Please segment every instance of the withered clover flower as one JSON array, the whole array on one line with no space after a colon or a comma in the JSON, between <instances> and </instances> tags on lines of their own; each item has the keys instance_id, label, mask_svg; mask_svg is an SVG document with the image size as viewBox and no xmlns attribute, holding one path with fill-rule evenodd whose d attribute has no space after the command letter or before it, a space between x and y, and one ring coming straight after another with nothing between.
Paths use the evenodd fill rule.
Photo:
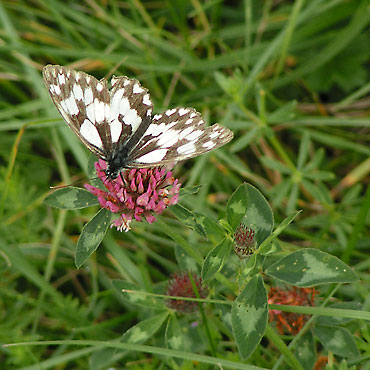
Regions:
<instances>
[{"instance_id":1,"label":"withered clover flower","mask_svg":"<svg viewBox=\"0 0 370 370\"><path fill-rule=\"evenodd\" d=\"M147 222L151 223L156 220L154 214L161 214L166 207L177 203L181 184L172 175L171 168L167 166L141 169L132 169L122 171L116 179L112 180L108 179L105 172L106 167L106 162L101 159L95 163L95 168L98 176L104 184L106 191L100 189L91 185L85 183L85 188L97 197L101 207L108 209L113 213L119 215L119 218L114 221L111 227L115 226L120 231L124 230L126 232L130 230L130 224L132 220L141 221L145 218Z\"/></svg>"},{"instance_id":2,"label":"withered clover flower","mask_svg":"<svg viewBox=\"0 0 370 370\"><path fill-rule=\"evenodd\" d=\"M242 222L236 229L234 235L234 250L237 255L242 259L254 253L256 250L255 231L251 228L247 226Z\"/></svg>"},{"instance_id":3,"label":"withered clover flower","mask_svg":"<svg viewBox=\"0 0 370 370\"><path fill-rule=\"evenodd\" d=\"M268 304L303 306L314 306L315 288L298 288L294 286L292 288L285 290L287 289L276 288L272 287L269 292L268 297ZM278 310L269 310L269 322L275 321L278 330L281 334L288 333L295 335L300 331L308 319L308 315L305 315L292 312L286 312Z\"/></svg>"},{"instance_id":4,"label":"withered clover flower","mask_svg":"<svg viewBox=\"0 0 370 370\"><path fill-rule=\"evenodd\" d=\"M189 274L191 274L193 281L195 284L200 298L205 298L208 293L208 289L204 287L202 282L202 278L197 276L196 273L191 273L186 271L179 273L175 273L169 281L166 294L170 296L193 298L196 298L196 294L193 288L192 282L190 278ZM198 307L198 303L194 301L179 300L173 299L169 299L166 303L168 307L180 312L186 313L190 313L196 311Z\"/></svg>"}]
</instances>

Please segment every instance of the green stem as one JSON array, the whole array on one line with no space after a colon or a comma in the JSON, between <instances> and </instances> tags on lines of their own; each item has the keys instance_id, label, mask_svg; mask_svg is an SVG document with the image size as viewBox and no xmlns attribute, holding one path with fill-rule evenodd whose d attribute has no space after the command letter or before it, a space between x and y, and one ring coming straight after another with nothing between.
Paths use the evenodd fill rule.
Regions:
<instances>
[{"instance_id":1,"label":"green stem","mask_svg":"<svg viewBox=\"0 0 370 370\"><path fill-rule=\"evenodd\" d=\"M300 314L313 315L317 315L331 317L338 317L350 319L355 319L366 320L370 321L370 312L357 310L320 307L301 306L285 305L281 305L269 304L268 308L271 310L278 310L286 312L292 312ZM170 299L188 301L211 304L215 304L232 305L234 301L230 300L224 300L205 298L196 298L186 297L172 296L142 291L138 291L123 289L122 292L130 294L131 293L136 295L141 294L147 296L165 299ZM333 294L331 292L331 297Z\"/></svg>"},{"instance_id":2,"label":"green stem","mask_svg":"<svg viewBox=\"0 0 370 370\"><path fill-rule=\"evenodd\" d=\"M293 369L298 370L304 370L302 366L293 354L286 345L279 335L268 325L265 334L267 336L271 343L273 343L284 356L287 361L291 365Z\"/></svg>"},{"instance_id":3,"label":"green stem","mask_svg":"<svg viewBox=\"0 0 370 370\"><path fill-rule=\"evenodd\" d=\"M225 359L221 358L217 358L205 355L201 355L196 353L176 350L165 348L146 345L128 343L124 343L117 341L104 341L82 340L55 340L51 341L23 342L3 345L3 347L28 346L48 346L52 345L61 346L93 346L96 351L103 348L116 348L120 350L126 350L134 352L150 353L150 354L155 355L176 358L195 361L216 366L218 368L226 368L236 370L236 369L247 370L265 370L263 368Z\"/></svg>"},{"instance_id":4,"label":"green stem","mask_svg":"<svg viewBox=\"0 0 370 370\"><path fill-rule=\"evenodd\" d=\"M274 134L273 136L269 136L268 138L270 142L275 149L280 155L281 157L289 168L293 171L296 171L296 168L294 164L279 142Z\"/></svg>"}]
</instances>

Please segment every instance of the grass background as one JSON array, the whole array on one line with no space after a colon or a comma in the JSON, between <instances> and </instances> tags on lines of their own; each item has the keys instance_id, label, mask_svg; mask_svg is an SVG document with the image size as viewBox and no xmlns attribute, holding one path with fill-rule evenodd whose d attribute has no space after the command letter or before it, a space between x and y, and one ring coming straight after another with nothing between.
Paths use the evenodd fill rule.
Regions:
<instances>
[{"instance_id":1,"label":"grass background","mask_svg":"<svg viewBox=\"0 0 370 370\"><path fill-rule=\"evenodd\" d=\"M277 223L297 209L304 211L280 237L284 253L302 247L316 248L337 256L354 268L361 278L359 283L337 288L334 300L359 302L366 312L370 307L369 161L370 51L370 8L367 0L255 1L182 0L170 1L113 1L5 0L0 3L0 226L0 343L46 340L61 340L59 345L5 347L0 349L0 364L6 369L66 368L71 369L138 368L212 368L194 354L193 361L175 362L172 352L150 354L138 345L130 350L111 352L73 345L69 340L114 340L134 324L154 315L154 311L130 305L112 286L112 279L122 279L143 290L163 292L170 275L179 270L197 267L189 258L184 258L178 245L164 233L161 224L134 223L130 233L109 232L98 250L79 271L74 267L74 249L81 229L98 209L69 212L48 208L42 201L50 193L49 186L80 180L86 171L89 154L64 123L54 107L42 82L41 71L45 64L60 64L88 72L99 78L113 74L134 77L150 90L156 113L175 106L191 106L201 112L209 123L219 122L233 130L235 137L230 144L210 154L176 165L175 174L184 186L203 185L198 194L181 200L182 205L216 219L223 219L226 201L239 184L248 182L259 188L271 203ZM231 334L223 330L214 336L220 342L217 357L271 369L281 355L267 341L262 343L248 361L241 361ZM178 222L167 211L161 219L204 256L212 246ZM369 368L370 329L365 321L349 327L356 334L361 356L348 362ZM201 333L193 333L190 351L213 356L203 343ZM163 328L145 343L155 348L165 348ZM209 319L214 334L220 322L215 309L209 309ZM181 317L181 325L190 328L196 317ZM215 280L209 287L214 295L223 290ZM320 293L323 300L332 287L323 286Z\"/></svg>"}]
</instances>

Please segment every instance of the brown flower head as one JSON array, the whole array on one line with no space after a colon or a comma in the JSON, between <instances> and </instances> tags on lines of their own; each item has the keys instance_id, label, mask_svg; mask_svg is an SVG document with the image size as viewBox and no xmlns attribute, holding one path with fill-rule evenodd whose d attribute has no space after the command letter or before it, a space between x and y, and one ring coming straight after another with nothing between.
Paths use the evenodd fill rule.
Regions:
<instances>
[{"instance_id":1,"label":"brown flower head","mask_svg":"<svg viewBox=\"0 0 370 370\"><path fill-rule=\"evenodd\" d=\"M303 306L314 306L314 302L315 288L298 288L293 286L291 289L286 290L279 288L271 288L268 295L268 304ZM269 322L275 321L278 330L281 334L288 333L295 335L300 331L308 319L308 315L304 315L292 312L286 312L278 310L269 310Z\"/></svg>"},{"instance_id":2,"label":"brown flower head","mask_svg":"<svg viewBox=\"0 0 370 370\"><path fill-rule=\"evenodd\" d=\"M199 294L199 298L204 298L207 296L208 292L207 288L204 287L202 283L202 279L194 273L184 272L174 274L169 282L166 294L170 296L196 298L196 294L193 288L193 286L189 275L190 273L195 284ZM172 299L167 300L167 306L175 310L180 312L187 313L194 312L198 307L198 303L193 301L178 300Z\"/></svg>"}]
</instances>

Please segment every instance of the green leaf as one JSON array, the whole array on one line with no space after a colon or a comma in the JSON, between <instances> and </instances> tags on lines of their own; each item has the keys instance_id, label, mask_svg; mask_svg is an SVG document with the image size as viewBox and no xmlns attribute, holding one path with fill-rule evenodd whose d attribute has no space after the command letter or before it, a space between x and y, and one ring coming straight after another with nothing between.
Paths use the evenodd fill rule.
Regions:
<instances>
[{"instance_id":1,"label":"green leaf","mask_svg":"<svg viewBox=\"0 0 370 370\"><path fill-rule=\"evenodd\" d=\"M261 256L259 254L255 253L253 255L249 256L246 263L240 276L240 281L245 281L250 277L259 273L260 269Z\"/></svg>"},{"instance_id":2,"label":"green leaf","mask_svg":"<svg viewBox=\"0 0 370 370\"><path fill-rule=\"evenodd\" d=\"M75 259L75 263L78 269L82 265L87 259L98 247L103 239L111 220L112 213L106 209L103 208L85 225L78 240L76 250Z\"/></svg>"},{"instance_id":3,"label":"green leaf","mask_svg":"<svg viewBox=\"0 0 370 370\"><path fill-rule=\"evenodd\" d=\"M324 148L320 147L317 151L310 155L310 159L308 163L304 165L303 172L306 174L311 172L315 173L317 169L320 165L325 157L325 152Z\"/></svg>"},{"instance_id":4,"label":"green leaf","mask_svg":"<svg viewBox=\"0 0 370 370\"><path fill-rule=\"evenodd\" d=\"M295 211L296 210L296 206L299 193L299 188L298 183L292 183L292 186L289 193L288 197L287 208L286 206L287 213L291 213Z\"/></svg>"},{"instance_id":5,"label":"green leaf","mask_svg":"<svg viewBox=\"0 0 370 370\"><path fill-rule=\"evenodd\" d=\"M301 211L299 211L287 217L280 223L269 237L265 239L263 243L259 246L258 253L264 255L270 254L274 252L279 250L279 247L277 246L274 247L272 243L283 230L290 224Z\"/></svg>"},{"instance_id":6,"label":"green leaf","mask_svg":"<svg viewBox=\"0 0 370 370\"><path fill-rule=\"evenodd\" d=\"M214 75L216 81L221 88L229 95L235 99L239 100L246 88L245 80L243 75L239 69L235 69L231 76L227 76L219 72L215 72Z\"/></svg>"},{"instance_id":7,"label":"green leaf","mask_svg":"<svg viewBox=\"0 0 370 370\"><path fill-rule=\"evenodd\" d=\"M97 175L95 167L95 162L99 161L98 160L98 158L93 154L92 153L89 157L87 165L87 174L90 180L89 180L92 185L99 188L103 190L105 190L105 188L102 182L98 177L97 179Z\"/></svg>"},{"instance_id":8,"label":"green leaf","mask_svg":"<svg viewBox=\"0 0 370 370\"><path fill-rule=\"evenodd\" d=\"M153 335L157 332L169 315L169 311L161 313L150 318L142 321L135 325L129 329L122 335L121 340L123 342L135 344L140 344L145 342L149 339L153 337Z\"/></svg>"},{"instance_id":9,"label":"green leaf","mask_svg":"<svg viewBox=\"0 0 370 370\"><path fill-rule=\"evenodd\" d=\"M97 197L86 190L81 188L73 187L68 187L66 188L58 189L51 194L45 198L44 202L49 206L62 209L70 209L70 210L86 208L87 207L94 206L99 204Z\"/></svg>"},{"instance_id":10,"label":"green leaf","mask_svg":"<svg viewBox=\"0 0 370 370\"><path fill-rule=\"evenodd\" d=\"M234 153L244 149L248 146L251 141L256 141L256 137L259 133L259 127L252 127L251 129L247 131L244 135L233 141L233 143L230 148L230 152Z\"/></svg>"},{"instance_id":11,"label":"green leaf","mask_svg":"<svg viewBox=\"0 0 370 370\"><path fill-rule=\"evenodd\" d=\"M196 260L187 253L184 248L182 248L179 244L175 244L175 252L176 260L179 266L179 269L183 271L198 271L198 266Z\"/></svg>"},{"instance_id":12,"label":"green leaf","mask_svg":"<svg viewBox=\"0 0 370 370\"><path fill-rule=\"evenodd\" d=\"M358 278L351 268L344 263L339 259L327 253L314 249L304 249L294 252L272 264L265 272L266 274L293 285L300 287L307 287L319 284L330 283L350 283L358 280Z\"/></svg>"},{"instance_id":13,"label":"green leaf","mask_svg":"<svg viewBox=\"0 0 370 370\"><path fill-rule=\"evenodd\" d=\"M248 283L244 289L234 302L231 312L232 318L232 325L235 338L239 350L240 356L244 359L248 358L252 353L260 342L265 332L267 325L268 313L267 294L261 276L254 276Z\"/></svg>"},{"instance_id":14,"label":"green leaf","mask_svg":"<svg viewBox=\"0 0 370 370\"><path fill-rule=\"evenodd\" d=\"M291 174L292 172L292 170L286 165L280 161L274 159L266 156L262 156L260 159L263 164L267 167L279 172L282 174Z\"/></svg>"},{"instance_id":15,"label":"green leaf","mask_svg":"<svg viewBox=\"0 0 370 370\"><path fill-rule=\"evenodd\" d=\"M90 363L89 370L98 370L111 368L109 366L117 351L117 349L113 348L104 348L102 349L95 349L92 354L89 361Z\"/></svg>"},{"instance_id":16,"label":"green leaf","mask_svg":"<svg viewBox=\"0 0 370 370\"><path fill-rule=\"evenodd\" d=\"M206 232L208 240L214 244L215 245L219 243L225 236L225 231L223 227L221 227L219 223L212 219L196 212L197 213L195 213L199 222L203 225L204 229Z\"/></svg>"},{"instance_id":17,"label":"green leaf","mask_svg":"<svg viewBox=\"0 0 370 370\"><path fill-rule=\"evenodd\" d=\"M282 249L279 243L275 240L270 243L267 243L265 246L265 243L263 243L264 245L263 249L259 250L258 251L259 254L266 256L271 254L278 253L282 251Z\"/></svg>"},{"instance_id":18,"label":"green leaf","mask_svg":"<svg viewBox=\"0 0 370 370\"><path fill-rule=\"evenodd\" d=\"M294 118L295 116L295 110L297 105L297 101L293 100L283 105L269 115L268 114L267 121L270 123L284 123Z\"/></svg>"},{"instance_id":19,"label":"green leaf","mask_svg":"<svg viewBox=\"0 0 370 370\"><path fill-rule=\"evenodd\" d=\"M314 339L311 331L307 331L298 341L296 344L294 354L297 359L305 370L312 370L316 360L316 355Z\"/></svg>"},{"instance_id":20,"label":"green leaf","mask_svg":"<svg viewBox=\"0 0 370 370\"><path fill-rule=\"evenodd\" d=\"M317 336L322 344L327 350L332 352L337 355L347 358L353 358L359 355L355 340L351 334L347 329L341 327L333 326L326 326L316 325L314 331L315 335Z\"/></svg>"},{"instance_id":21,"label":"green leaf","mask_svg":"<svg viewBox=\"0 0 370 370\"><path fill-rule=\"evenodd\" d=\"M311 194L314 199L319 202L325 204L331 204L332 202L331 196L328 190L322 185L324 184L317 183L319 184L314 184L311 182L306 180L306 179L302 179L302 184L307 192Z\"/></svg>"},{"instance_id":22,"label":"green leaf","mask_svg":"<svg viewBox=\"0 0 370 370\"><path fill-rule=\"evenodd\" d=\"M225 239L209 252L204 261L202 269L202 279L205 280L211 279L214 275L216 273L221 270L221 269L228 257L232 248L232 244L230 240L225 238Z\"/></svg>"},{"instance_id":23,"label":"green leaf","mask_svg":"<svg viewBox=\"0 0 370 370\"><path fill-rule=\"evenodd\" d=\"M218 71L214 72L214 76L217 83L225 92L228 92L230 88L230 81L229 83L230 78L225 76L225 75L220 72L216 72Z\"/></svg>"},{"instance_id":24,"label":"green leaf","mask_svg":"<svg viewBox=\"0 0 370 370\"><path fill-rule=\"evenodd\" d=\"M192 347L192 343L190 338L186 327L181 327L180 323L175 315L171 315L168 321L165 334L165 339L167 347L172 349L184 351L191 351Z\"/></svg>"},{"instance_id":25,"label":"green leaf","mask_svg":"<svg viewBox=\"0 0 370 370\"><path fill-rule=\"evenodd\" d=\"M303 133L300 145L297 161L297 170L301 171L303 166L309 154L309 150L311 142L310 139L309 134L305 131L303 131Z\"/></svg>"},{"instance_id":26,"label":"green leaf","mask_svg":"<svg viewBox=\"0 0 370 370\"><path fill-rule=\"evenodd\" d=\"M204 185L197 185L195 186L183 188L180 189L180 195L181 197L184 196L197 194L199 191L203 186Z\"/></svg>"},{"instance_id":27,"label":"green leaf","mask_svg":"<svg viewBox=\"0 0 370 370\"><path fill-rule=\"evenodd\" d=\"M241 184L232 195L227 204L227 219L229 223L234 230L238 227L241 222L255 231L255 238L259 246L271 233L274 223L272 211L267 201L258 189L249 184Z\"/></svg>"},{"instance_id":28,"label":"green leaf","mask_svg":"<svg viewBox=\"0 0 370 370\"><path fill-rule=\"evenodd\" d=\"M191 228L201 236L207 239L207 235L203 225L198 221L198 218L196 214L179 204L176 204L170 208L174 215L183 223Z\"/></svg>"}]
</instances>

